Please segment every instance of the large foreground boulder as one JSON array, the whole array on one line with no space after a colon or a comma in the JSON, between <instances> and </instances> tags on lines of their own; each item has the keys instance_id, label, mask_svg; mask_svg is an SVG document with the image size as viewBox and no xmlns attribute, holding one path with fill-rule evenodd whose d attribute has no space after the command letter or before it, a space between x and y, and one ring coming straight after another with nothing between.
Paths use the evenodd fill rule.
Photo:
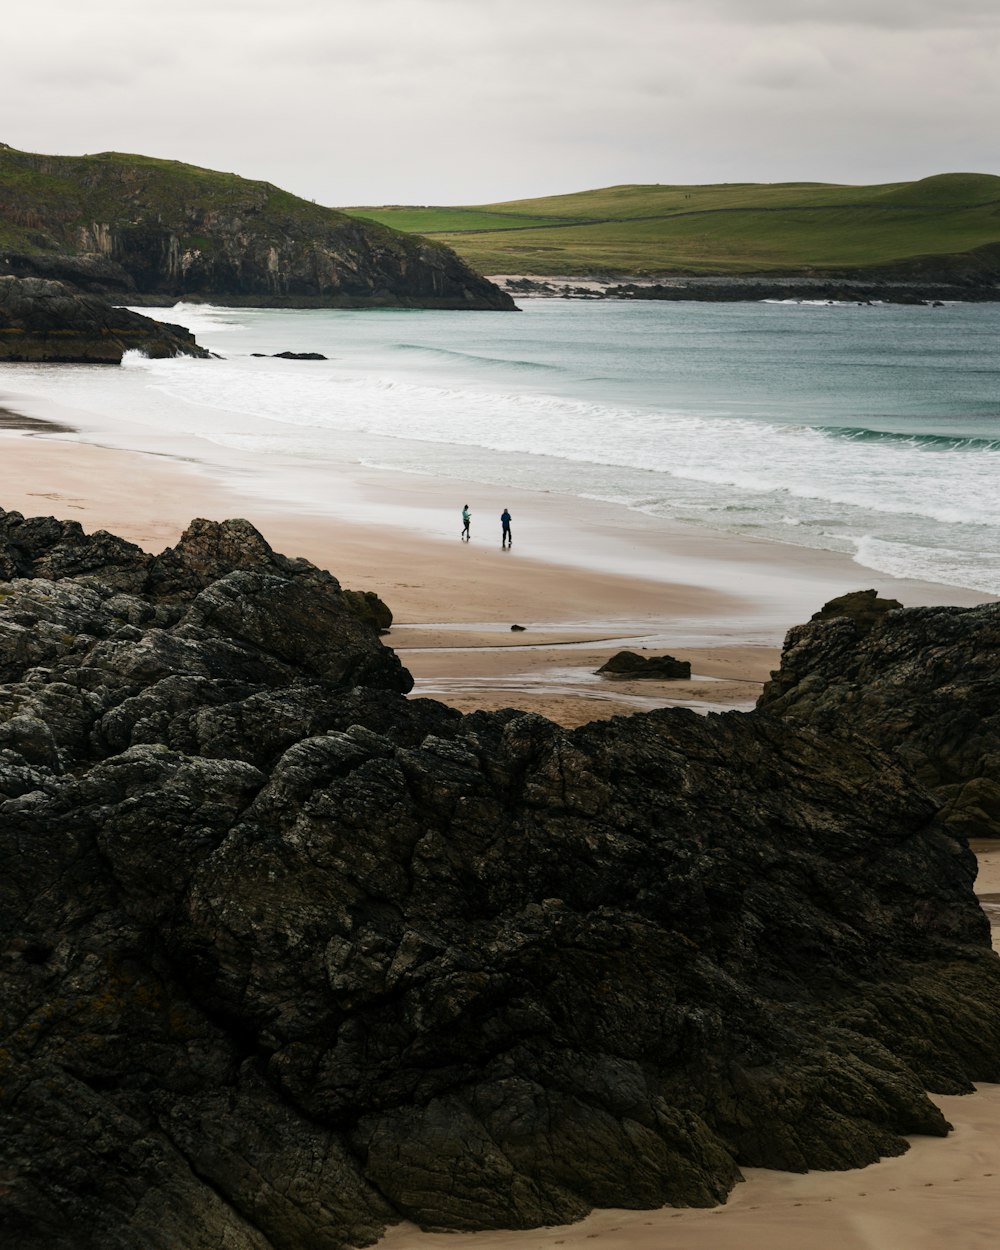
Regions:
<instances>
[{"instance_id":1,"label":"large foreground boulder","mask_svg":"<svg viewBox=\"0 0 1000 1250\"><path fill-rule=\"evenodd\" d=\"M402 1216L431 1228L525 1227L579 1218L594 1204L631 1207L722 1202L745 1164L796 1169L853 1167L905 1149L904 1134L948 1131L925 1089L958 1093L1000 1078L1000 967L972 889L976 861L897 762L872 747L757 714L700 717L677 709L592 724L572 732L514 710L465 716L429 700L405 700L410 678L328 573L276 555L246 522L196 523L175 549L156 557L61 522L3 514L0 530L0 795L0 920L4 1038L0 1056L0 1233L17 1250L332 1250L367 1243Z\"/></svg>"},{"instance_id":2,"label":"large foreground boulder","mask_svg":"<svg viewBox=\"0 0 1000 1250\"><path fill-rule=\"evenodd\" d=\"M943 803L941 817L952 831L970 837L1000 837L1000 602L967 609L949 607L904 609L895 600L880 600L873 589L830 601L810 622L788 631L779 667L757 704L770 715L807 724L825 736L864 734L893 755Z\"/></svg>"},{"instance_id":3,"label":"large foreground boulder","mask_svg":"<svg viewBox=\"0 0 1000 1250\"><path fill-rule=\"evenodd\" d=\"M183 355L205 358L210 354L196 343L193 335L183 327L156 321L111 303L99 296L80 294L58 282L35 277L21 278L0 275L0 361L47 363L120 363L126 350L137 350L154 359Z\"/></svg>"}]
</instances>

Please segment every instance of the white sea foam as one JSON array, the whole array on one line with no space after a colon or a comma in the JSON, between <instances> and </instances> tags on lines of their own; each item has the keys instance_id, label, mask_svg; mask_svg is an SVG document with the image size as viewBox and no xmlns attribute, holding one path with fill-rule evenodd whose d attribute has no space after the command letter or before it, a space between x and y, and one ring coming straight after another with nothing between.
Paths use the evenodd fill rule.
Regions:
<instances>
[{"instance_id":1,"label":"white sea foam","mask_svg":"<svg viewBox=\"0 0 1000 1250\"><path fill-rule=\"evenodd\" d=\"M860 565L892 576L922 580L995 594L1000 583L1000 552L974 552L944 547L921 547L911 543L890 542L866 535L855 540L856 550L853 558Z\"/></svg>"},{"instance_id":2,"label":"white sea foam","mask_svg":"<svg viewBox=\"0 0 1000 1250\"><path fill-rule=\"evenodd\" d=\"M666 410L629 409L529 392L419 384L392 379L346 376L336 371L289 373L295 366L248 371L220 363L208 376L196 361L180 371L174 362L147 362L160 391L186 402L268 421L268 448L320 452L335 435L362 434L389 439L479 447L484 451L544 456L574 463L652 472L714 488L834 505L893 515L921 517L943 525L1000 524L1000 451L971 451L907 442L870 442L837 436L814 428L770 424L736 418L707 418ZM247 447L248 433L219 421L202 429L206 437L235 446Z\"/></svg>"},{"instance_id":3,"label":"white sea foam","mask_svg":"<svg viewBox=\"0 0 1000 1250\"><path fill-rule=\"evenodd\" d=\"M885 307L876 318L843 304L836 317L807 316L786 305L600 305L537 301L517 317L411 312L345 313L230 309L198 304L142 311L195 328L199 341L226 359L153 361L129 355L121 372L29 365L19 379L64 404L90 409L98 426L113 416L122 441L141 428L144 447L174 435L198 435L225 455L296 460L348 459L469 482L495 482L621 503L650 515L849 553L869 568L1000 593L1000 569L982 554L1000 550L1000 379L994 353L1000 310L991 306L928 310ZM307 364L269 358L281 349L320 351L329 359Z\"/></svg>"}]
</instances>

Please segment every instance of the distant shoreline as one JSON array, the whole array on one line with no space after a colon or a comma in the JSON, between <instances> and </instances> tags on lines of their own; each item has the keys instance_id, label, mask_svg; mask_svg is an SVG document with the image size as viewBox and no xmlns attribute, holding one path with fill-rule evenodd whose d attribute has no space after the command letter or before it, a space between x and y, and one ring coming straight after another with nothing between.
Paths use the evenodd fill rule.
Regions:
<instances>
[{"instance_id":1,"label":"distant shoreline","mask_svg":"<svg viewBox=\"0 0 1000 1250\"><path fill-rule=\"evenodd\" d=\"M570 276L529 273L488 275L488 280L516 298L612 299L723 302L758 302L766 300L799 300L870 304L883 303L925 306L955 302L1000 302L1000 287L975 280L908 280L895 277L859 279L824 276L704 275L685 275L638 278L632 275L586 274Z\"/></svg>"}]
</instances>

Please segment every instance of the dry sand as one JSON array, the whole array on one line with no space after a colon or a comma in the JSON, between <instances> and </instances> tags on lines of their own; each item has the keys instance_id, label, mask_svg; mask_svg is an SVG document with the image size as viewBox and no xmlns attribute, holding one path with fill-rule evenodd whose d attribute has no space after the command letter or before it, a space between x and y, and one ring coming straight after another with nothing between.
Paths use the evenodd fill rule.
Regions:
<instances>
[{"instance_id":1,"label":"dry sand","mask_svg":"<svg viewBox=\"0 0 1000 1250\"><path fill-rule=\"evenodd\" d=\"M330 513L318 515L258 490L242 490L198 457L155 456L66 441L72 434L0 413L0 506L27 514L76 519L88 530L107 528L154 552L174 543L192 517L247 516L278 552L304 556L335 573L345 586L378 591L397 617L389 639L418 680L415 695L431 694L464 709L517 705L569 724L649 706L683 703L702 708L750 707L777 658L782 635L835 594L869 585L908 604L982 602L986 596L879 576L833 554L720 538L666 526L603 505L569 505L555 498L478 488L472 544L459 543L458 505L448 509L435 536L426 521L442 499L456 500L455 484L391 481L355 467L349 480L332 478ZM588 1250L935 1250L992 1250L1000 1241L1000 1086L987 1086L967 1098L936 1098L955 1130L947 1139L915 1139L908 1154L857 1172L794 1175L750 1169L725 1206L709 1210L599 1211L576 1225L528 1232L436 1235L397 1225L380 1244L381 1250ZM625 646L690 658L696 677L687 683L615 682L592 675L601 662ZM980 892L993 921L1000 922L1000 848L980 847ZM498 540L481 539L478 517L497 515L505 504L515 515L515 551L502 554ZM533 543L517 521L529 517L547 529L549 544ZM564 561L550 558L561 543Z\"/></svg>"}]
</instances>

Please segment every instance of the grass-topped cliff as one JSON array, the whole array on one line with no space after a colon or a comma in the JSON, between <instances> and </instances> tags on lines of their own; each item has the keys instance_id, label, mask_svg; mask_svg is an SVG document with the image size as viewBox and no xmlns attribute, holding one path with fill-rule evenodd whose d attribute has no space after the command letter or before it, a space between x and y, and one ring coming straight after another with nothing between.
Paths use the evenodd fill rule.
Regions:
<instances>
[{"instance_id":1,"label":"grass-topped cliff","mask_svg":"<svg viewBox=\"0 0 1000 1250\"><path fill-rule=\"evenodd\" d=\"M126 294L131 302L153 302L182 297L269 304L337 306L392 305L455 308L512 308L510 298L478 276L443 243L415 238L380 224L361 221L289 194L270 184L171 161L118 153L71 157L25 154L0 143L0 274L59 278L91 291Z\"/></svg>"},{"instance_id":2,"label":"grass-topped cliff","mask_svg":"<svg viewBox=\"0 0 1000 1250\"><path fill-rule=\"evenodd\" d=\"M626 185L565 195L466 207L394 207L344 209L352 215L446 242L482 273L661 275L674 273L702 275L778 274L893 271L975 275L1000 268L1000 176L957 172L911 182L869 186L846 186L820 183L728 184L698 186Z\"/></svg>"}]
</instances>

